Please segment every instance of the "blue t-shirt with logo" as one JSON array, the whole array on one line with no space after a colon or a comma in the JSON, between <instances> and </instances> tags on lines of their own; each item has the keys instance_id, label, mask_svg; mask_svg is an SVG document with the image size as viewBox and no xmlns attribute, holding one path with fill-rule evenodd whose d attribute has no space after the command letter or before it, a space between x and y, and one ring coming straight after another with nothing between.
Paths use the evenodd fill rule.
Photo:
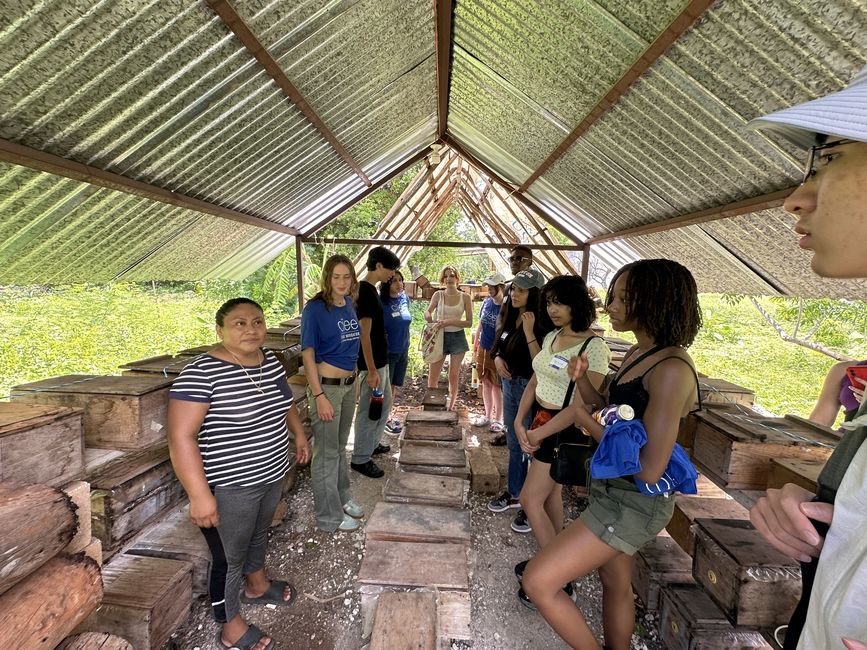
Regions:
<instances>
[{"instance_id":1,"label":"blue t-shirt with logo","mask_svg":"<svg viewBox=\"0 0 867 650\"><path fill-rule=\"evenodd\" d=\"M345 303L341 308L335 305L327 305L322 299L307 301L302 313L301 328L301 349L314 348L316 364L324 362L345 370L355 370L360 348L360 326L351 299L346 296Z\"/></svg>"},{"instance_id":2,"label":"blue t-shirt with logo","mask_svg":"<svg viewBox=\"0 0 867 650\"><path fill-rule=\"evenodd\" d=\"M409 307L409 300L405 293L401 292L398 297L391 297L388 302L383 304L385 329L388 341L388 350L390 354L402 353L408 351L410 340L410 327L412 316Z\"/></svg>"},{"instance_id":3,"label":"blue t-shirt with logo","mask_svg":"<svg viewBox=\"0 0 867 650\"><path fill-rule=\"evenodd\" d=\"M486 350L490 350L495 342L495 334L497 319L502 305L496 304L492 298L488 296L483 302L480 312L479 318L481 329L479 343L480 347Z\"/></svg>"}]
</instances>

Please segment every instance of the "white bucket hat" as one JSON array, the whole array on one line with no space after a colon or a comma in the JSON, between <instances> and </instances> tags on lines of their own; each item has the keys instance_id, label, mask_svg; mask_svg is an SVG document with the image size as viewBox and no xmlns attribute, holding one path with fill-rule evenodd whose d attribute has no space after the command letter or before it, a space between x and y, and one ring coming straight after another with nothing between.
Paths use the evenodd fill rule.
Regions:
<instances>
[{"instance_id":1,"label":"white bucket hat","mask_svg":"<svg viewBox=\"0 0 867 650\"><path fill-rule=\"evenodd\" d=\"M753 120L748 125L753 128L775 131L798 146L808 148L817 144L817 135L821 135L867 142L867 66L853 78L848 87L820 98L802 103Z\"/></svg>"}]
</instances>

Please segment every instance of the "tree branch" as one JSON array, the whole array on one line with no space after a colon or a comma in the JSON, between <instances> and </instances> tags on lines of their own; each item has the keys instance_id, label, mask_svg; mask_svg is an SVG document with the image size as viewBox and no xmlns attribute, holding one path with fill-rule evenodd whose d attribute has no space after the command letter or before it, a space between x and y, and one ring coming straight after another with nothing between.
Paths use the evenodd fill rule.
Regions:
<instances>
[{"instance_id":1,"label":"tree branch","mask_svg":"<svg viewBox=\"0 0 867 650\"><path fill-rule=\"evenodd\" d=\"M820 344L808 341L788 334L783 328L761 305L754 297L750 297L750 301L763 317L777 332L782 340L796 344L821 353L840 361L853 361L854 359L830 349Z\"/></svg>"}]
</instances>

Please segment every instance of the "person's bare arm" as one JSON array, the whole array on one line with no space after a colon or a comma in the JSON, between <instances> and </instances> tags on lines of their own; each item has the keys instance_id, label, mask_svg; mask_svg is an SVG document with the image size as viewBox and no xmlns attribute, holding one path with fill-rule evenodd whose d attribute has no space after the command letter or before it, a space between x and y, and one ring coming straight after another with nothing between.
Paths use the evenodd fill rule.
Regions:
<instances>
[{"instance_id":1,"label":"person's bare arm","mask_svg":"<svg viewBox=\"0 0 867 650\"><path fill-rule=\"evenodd\" d=\"M841 404L839 400L840 388L847 367L854 364L850 362L840 362L831 367L825 378L820 395L812 412L809 417L810 420L826 426L832 426L838 415Z\"/></svg>"},{"instance_id":2,"label":"person's bare arm","mask_svg":"<svg viewBox=\"0 0 867 650\"><path fill-rule=\"evenodd\" d=\"M436 291L433 295L427 309L424 313L424 318L426 322L430 323L434 321L432 314L436 309L438 305L441 291Z\"/></svg>"},{"instance_id":3,"label":"person's bare arm","mask_svg":"<svg viewBox=\"0 0 867 650\"><path fill-rule=\"evenodd\" d=\"M167 414L167 434L171 461L176 474L187 494L190 502L189 516L193 524L203 528L216 527L219 523L216 501L206 480L203 463L197 441L197 436L209 408L209 403L170 399Z\"/></svg>"},{"instance_id":4,"label":"person's bare arm","mask_svg":"<svg viewBox=\"0 0 867 650\"><path fill-rule=\"evenodd\" d=\"M302 352L302 356L304 372L308 382L315 405L318 418L323 421L331 421L333 418L333 407L324 393L320 382L317 367L315 360L315 349L307 347Z\"/></svg>"},{"instance_id":5,"label":"person's bare arm","mask_svg":"<svg viewBox=\"0 0 867 650\"><path fill-rule=\"evenodd\" d=\"M297 464L304 465L311 459L311 449L298 412L294 404L287 410L287 427L292 433L294 438L296 459Z\"/></svg>"},{"instance_id":6,"label":"person's bare arm","mask_svg":"<svg viewBox=\"0 0 867 650\"><path fill-rule=\"evenodd\" d=\"M375 364L372 349L371 335L372 325L372 317L359 318L360 330L360 343L363 357L368 370L367 375L367 383L372 390L378 387L380 382L378 373Z\"/></svg>"}]
</instances>

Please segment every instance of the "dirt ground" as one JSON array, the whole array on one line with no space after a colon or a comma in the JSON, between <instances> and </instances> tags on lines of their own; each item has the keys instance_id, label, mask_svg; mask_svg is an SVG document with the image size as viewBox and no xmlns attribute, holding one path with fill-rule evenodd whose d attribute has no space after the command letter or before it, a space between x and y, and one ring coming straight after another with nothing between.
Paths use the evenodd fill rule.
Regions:
<instances>
[{"instance_id":1,"label":"dirt ground","mask_svg":"<svg viewBox=\"0 0 867 650\"><path fill-rule=\"evenodd\" d=\"M267 566L271 576L287 579L297 588L299 596L293 605L283 608L243 605L243 615L275 638L278 649L307 650L321 649L350 650L363 649L360 597L355 584L364 551L364 527L352 533L325 534L316 528L308 468L299 472L297 485L288 497L289 513L282 525L271 530ZM470 553L472 630L474 650L558 649L566 647L538 614L521 605L516 596L518 587L513 571L514 564L530 557L536 548L532 534L517 534L509 529L514 510L495 515L486 508L490 495L470 494L472 540ZM194 601L190 617L164 646L162 650L201 650L215 648L216 623L212 619L205 597ZM381 498L384 483L395 469L396 440L392 440L392 452L376 459L387 475L381 479L371 479L350 471L354 498L369 513ZM601 638L601 586L595 575L576 582L577 602ZM658 636L656 616L644 615L639 603L637 634L633 636L632 650L655 650L663 648ZM396 410L401 413L419 404L424 390L422 379L417 379L403 392ZM575 518L585 504L570 491L564 490L567 519ZM459 402L469 408L471 414L482 412L481 400L462 389ZM488 444L493 434L471 426L471 432L483 444ZM505 462L505 448L491 448L499 465Z\"/></svg>"}]
</instances>

